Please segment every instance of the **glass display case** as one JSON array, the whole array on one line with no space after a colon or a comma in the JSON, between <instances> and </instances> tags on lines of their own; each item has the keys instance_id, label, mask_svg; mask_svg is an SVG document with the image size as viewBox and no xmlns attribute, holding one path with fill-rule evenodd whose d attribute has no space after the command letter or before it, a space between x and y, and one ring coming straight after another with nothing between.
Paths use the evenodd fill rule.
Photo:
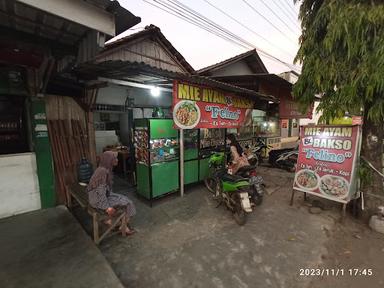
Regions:
<instances>
[{"instance_id":1,"label":"glass display case","mask_svg":"<svg viewBox=\"0 0 384 288\"><path fill-rule=\"evenodd\" d=\"M178 159L179 151L179 146L178 139L174 137L168 137L170 138L165 138L151 139L150 142L150 150L149 148L150 156L150 160L151 164L163 162L168 161L176 160Z\"/></svg>"},{"instance_id":2,"label":"glass display case","mask_svg":"<svg viewBox=\"0 0 384 288\"><path fill-rule=\"evenodd\" d=\"M148 166L149 164L149 152L148 147L149 149L148 142L148 138L149 140L147 127L137 127L134 132L134 137L135 145L134 143L135 149L135 153L136 163L144 164Z\"/></svg>"},{"instance_id":3,"label":"glass display case","mask_svg":"<svg viewBox=\"0 0 384 288\"><path fill-rule=\"evenodd\" d=\"M150 200L179 189L179 135L178 130L174 129L172 119L135 119L134 135L136 162L136 171L137 193L145 198ZM164 181L164 177L167 177L167 181Z\"/></svg>"}]
</instances>

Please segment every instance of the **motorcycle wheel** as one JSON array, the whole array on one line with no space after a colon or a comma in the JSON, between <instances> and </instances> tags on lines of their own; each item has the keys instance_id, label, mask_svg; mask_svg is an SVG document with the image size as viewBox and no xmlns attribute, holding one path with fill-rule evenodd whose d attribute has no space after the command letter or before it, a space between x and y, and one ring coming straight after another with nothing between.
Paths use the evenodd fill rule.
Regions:
<instances>
[{"instance_id":1,"label":"motorcycle wheel","mask_svg":"<svg viewBox=\"0 0 384 288\"><path fill-rule=\"evenodd\" d=\"M258 206L262 204L263 200L263 193L259 193L255 187L253 185L253 195L252 199L255 205ZM260 189L262 189L261 187Z\"/></svg>"},{"instance_id":2,"label":"motorcycle wheel","mask_svg":"<svg viewBox=\"0 0 384 288\"><path fill-rule=\"evenodd\" d=\"M209 191L210 192L215 195L216 193L217 182L215 178L210 178L212 177L204 179L204 183L206 187Z\"/></svg>"},{"instance_id":3,"label":"motorcycle wheel","mask_svg":"<svg viewBox=\"0 0 384 288\"><path fill-rule=\"evenodd\" d=\"M297 165L295 162L294 164L287 167L286 170L289 172L295 172L296 170L296 165Z\"/></svg>"},{"instance_id":4,"label":"motorcycle wheel","mask_svg":"<svg viewBox=\"0 0 384 288\"><path fill-rule=\"evenodd\" d=\"M259 166L259 159L257 155L254 156L257 156L251 159L249 159L249 164L252 166L257 166L255 167Z\"/></svg>"},{"instance_id":5,"label":"motorcycle wheel","mask_svg":"<svg viewBox=\"0 0 384 288\"><path fill-rule=\"evenodd\" d=\"M233 216L236 223L241 226L245 224L247 219L247 217L246 213L243 209L241 205L241 200L239 194L235 193L234 192L232 196L231 196L235 202L235 204L233 212Z\"/></svg>"}]
</instances>

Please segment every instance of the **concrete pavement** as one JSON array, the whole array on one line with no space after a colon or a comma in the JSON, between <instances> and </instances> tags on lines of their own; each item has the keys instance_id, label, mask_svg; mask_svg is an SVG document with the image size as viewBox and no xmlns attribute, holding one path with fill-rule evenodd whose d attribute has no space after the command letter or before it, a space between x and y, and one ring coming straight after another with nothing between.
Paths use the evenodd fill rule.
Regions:
<instances>
[{"instance_id":1,"label":"concrete pavement","mask_svg":"<svg viewBox=\"0 0 384 288\"><path fill-rule=\"evenodd\" d=\"M187 190L187 194L182 198L175 196L160 201L152 208L133 198L137 206L138 213L134 221L138 233L129 238L115 237L105 241L101 246L102 251L123 283L127 287L222 287L308 287L310 279L298 276L300 269L315 267L322 261L322 256L326 253L325 244L328 239L327 232L333 224L335 220L327 215L311 215L303 203L302 196L298 195L294 207L289 206L290 188L293 175L273 169L260 169L269 187L264 203L249 215L247 223L242 228L234 222L230 212L223 207L215 208L216 203L202 186L196 186ZM339 217L336 212L334 218Z\"/></svg>"},{"instance_id":2,"label":"concrete pavement","mask_svg":"<svg viewBox=\"0 0 384 288\"><path fill-rule=\"evenodd\" d=\"M22 214L0 220L0 288L51 288L86 288L90 287L95 288L122 288L121 283L100 251L94 244L75 219L64 206Z\"/></svg>"}]
</instances>

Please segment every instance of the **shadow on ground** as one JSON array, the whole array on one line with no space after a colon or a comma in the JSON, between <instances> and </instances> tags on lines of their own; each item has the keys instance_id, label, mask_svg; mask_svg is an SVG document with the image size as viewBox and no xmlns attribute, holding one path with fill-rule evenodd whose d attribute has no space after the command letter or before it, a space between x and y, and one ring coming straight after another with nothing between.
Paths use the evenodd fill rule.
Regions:
<instances>
[{"instance_id":1,"label":"shadow on ground","mask_svg":"<svg viewBox=\"0 0 384 288\"><path fill-rule=\"evenodd\" d=\"M339 216L339 212L330 210L323 213L314 215L309 213L307 204L303 202L303 195L297 195L294 206L289 206L289 202L293 175L276 169L260 168L260 172L268 186L264 203L249 215L247 224L241 228L234 221L230 212L223 207L216 208L216 203L202 185L189 188L185 197L172 196L158 201L152 209L132 194L130 196L136 204L138 213L134 220L134 225L138 233L129 238L115 237L104 241L100 248L118 276L126 287L281 287L309 287L311 279L306 277L299 277L300 268L314 268L322 264L327 254L327 244L332 230ZM126 193L124 185L119 185L115 192Z\"/></svg>"},{"instance_id":2,"label":"shadow on ground","mask_svg":"<svg viewBox=\"0 0 384 288\"><path fill-rule=\"evenodd\" d=\"M247 224L241 227L235 223L230 213L223 206L216 208L217 204L202 185L187 188L185 196L172 195L155 202L152 208L145 202L135 196L133 187L129 188L125 182L116 178L115 191L129 196L136 204L137 214L132 223L139 232L133 236L125 238L118 236L106 240L99 246L102 252L110 263L115 272L126 287L231 287L293 287L297 288L304 287L316 288L325 287L383 287L384 277L382 270L384 251L384 236L368 229L366 225L348 216L344 223L340 223L341 206L337 203L315 197L308 197L308 201L304 201L302 193L296 193L294 205L289 205L294 174L279 170L260 166L259 172L264 178L267 185L267 191L264 203L249 214ZM369 277L345 276L308 277L300 275L300 270L305 268L344 269L346 275L349 268L366 268L373 269L374 275ZM311 209L313 201L320 202L323 209ZM90 232L90 222L84 226Z\"/></svg>"}]
</instances>

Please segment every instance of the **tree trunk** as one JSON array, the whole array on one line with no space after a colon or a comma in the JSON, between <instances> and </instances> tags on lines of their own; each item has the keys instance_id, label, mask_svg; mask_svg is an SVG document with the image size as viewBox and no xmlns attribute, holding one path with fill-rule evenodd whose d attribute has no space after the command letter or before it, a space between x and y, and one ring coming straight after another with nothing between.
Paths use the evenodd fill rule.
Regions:
<instances>
[{"instance_id":1,"label":"tree trunk","mask_svg":"<svg viewBox=\"0 0 384 288\"><path fill-rule=\"evenodd\" d=\"M375 124L365 116L364 119L363 129L362 148L361 155L372 164L375 168L381 172L383 172L383 146L384 128L383 124ZM383 205L384 201L383 182L384 179L371 169L372 175L372 181L360 188L364 193L365 207L366 211L362 214L367 217L374 213L379 205Z\"/></svg>"}]
</instances>

